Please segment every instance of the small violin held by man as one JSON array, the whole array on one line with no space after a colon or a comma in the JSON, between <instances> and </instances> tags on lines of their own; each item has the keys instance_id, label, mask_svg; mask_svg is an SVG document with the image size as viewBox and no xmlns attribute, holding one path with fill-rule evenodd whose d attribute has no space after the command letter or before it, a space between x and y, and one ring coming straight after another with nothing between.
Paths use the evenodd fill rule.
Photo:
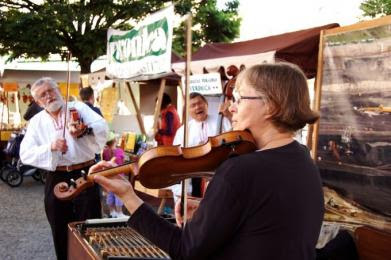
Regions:
<instances>
[{"instance_id":1,"label":"small violin held by man","mask_svg":"<svg viewBox=\"0 0 391 260\"><path fill-rule=\"evenodd\" d=\"M70 131L70 133L78 133L77 136L78 137L83 136L84 134L88 129L87 125L84 124L83 120L78 112L75 108L70 108L69 111L69 117L68 128Z\"/></svg>"}]
</instances>

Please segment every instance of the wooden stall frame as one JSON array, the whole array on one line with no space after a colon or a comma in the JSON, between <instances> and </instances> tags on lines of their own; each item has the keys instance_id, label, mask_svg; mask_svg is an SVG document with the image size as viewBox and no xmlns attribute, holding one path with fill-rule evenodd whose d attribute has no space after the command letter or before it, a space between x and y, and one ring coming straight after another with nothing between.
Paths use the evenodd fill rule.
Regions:
<instances>
[{"instance_id":1,"label":"wooden stall frame","mask_svg":"<svg viewBox=\"0 0 391 260\"><path fill-rule=\"evenodd\" d=\"M154 116L153 123L153 135L157 134L158 128L159 117L161 109L162 99L166 84L166 79L164 78L162 78L160 82L160 86L159 88L157 100L155 106Z\"/></svg>"},{"instance_id":2,"label":"wooden stall frame","mask_svg":"<svg viewBox=\"0 0 391 260\"><path fill-rule=\"evenodd\" d=\"M142 119L139 107L137 103L133 92L130 85L129 81L126 81L126 83L134 108L136 112L136 116L139 124L140 130L143 135L146 135L146 133L143 120Z\"/></svg>"}]
</instances>

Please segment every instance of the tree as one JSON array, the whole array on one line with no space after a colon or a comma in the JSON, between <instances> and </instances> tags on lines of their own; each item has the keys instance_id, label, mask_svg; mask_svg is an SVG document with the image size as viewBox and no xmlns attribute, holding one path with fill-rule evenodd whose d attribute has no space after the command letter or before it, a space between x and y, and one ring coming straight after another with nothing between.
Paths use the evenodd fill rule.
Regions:
<instances>
[{"instance_id":1,"label":"tree","mask_svg":"<svg viewBox=\"0 0 391 260\"><path fill-rule=\"evenodd\" d=\"M363 16L367 16L373 18L380 16L390 15L391 13L391 1L389 0L367 0L362 3L361 2L360 8L363 12Z\"/></svg>"},{"instance_id":2,"label":"tree","mask_svg":"<svg viewBox=\"0 0 391 260\"><path fill-rule=\"evenodd\" d=\"M131 29L136 23L147 15L161 9L168 0L130 1L122 0L111 1L107 0L77 0L73 1L55 0L42 1L24 0L1 0L0 5L0 55L10 55L11 60L19 57L48 59L50 54L61 54L64 59L66 55L64 50L68 49L79 63L82 73L89 73L91 63L98 57L106 53L106 34L109 27L126 30ZM207 42L230 42L239 35L240 19L237 12L239 4L239 0L230 0L222 11L216 8L216 0L178 0L175 5L175 12L181 16L191 11L193 15L193 28L198 28L193 33L194 46L198 47ZM173 49L180 54L184 53L184 33L183 24L179 28L175 28L174 32Z\"/></svg>"}]
</instances>

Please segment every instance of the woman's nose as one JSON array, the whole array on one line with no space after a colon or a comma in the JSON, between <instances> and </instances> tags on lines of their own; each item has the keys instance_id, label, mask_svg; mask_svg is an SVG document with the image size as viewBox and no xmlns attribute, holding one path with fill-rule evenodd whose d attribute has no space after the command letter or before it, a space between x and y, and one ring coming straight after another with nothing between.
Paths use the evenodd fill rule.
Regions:
<instances>
[{"instance_id":1,"label":"woman's nose","mask_svg":"<svg viewBox=\"0 0 391 260\"><path fill-rule=\"evenodd\" d=\"M228 109L230 113L236 112L236 103L231 101L231 102Z\"/></svg>"}]
</instances>

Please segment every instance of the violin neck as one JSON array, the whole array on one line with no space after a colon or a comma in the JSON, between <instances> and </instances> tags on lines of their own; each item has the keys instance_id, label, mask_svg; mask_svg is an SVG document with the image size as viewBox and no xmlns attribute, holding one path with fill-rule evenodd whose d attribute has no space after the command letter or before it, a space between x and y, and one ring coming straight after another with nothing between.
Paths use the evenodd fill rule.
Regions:
<instances>
[{"instance_id":1,"label":"violin neck","mask_svg":"<svg viewBox=\"0 0 391 260\"><path fill-rule=\"evenodd\" d=\"M88 175L88 179L92 181L93 181L94 175L98 175L106 177L109 177L120 174L134 174L134 163L129 163L131 164L127 164L119 166L105 170L96 172L93 173Z\"/></svg>"}]
</instances>

